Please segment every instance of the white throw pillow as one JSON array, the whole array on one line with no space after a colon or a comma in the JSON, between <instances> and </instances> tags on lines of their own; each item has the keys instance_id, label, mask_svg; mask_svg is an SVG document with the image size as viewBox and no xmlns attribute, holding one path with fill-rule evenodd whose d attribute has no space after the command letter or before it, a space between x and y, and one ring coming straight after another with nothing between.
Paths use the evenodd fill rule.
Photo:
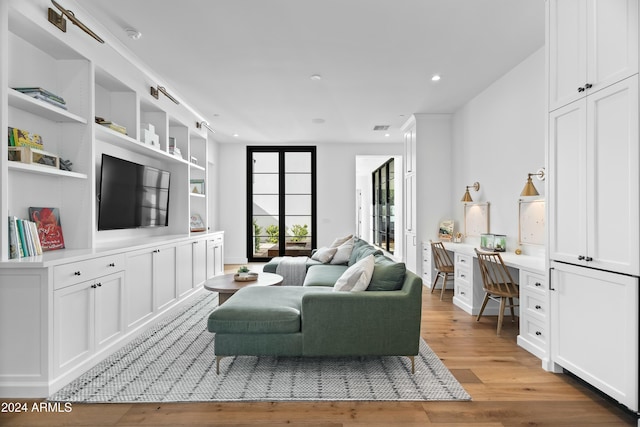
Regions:
<instances>
[{"instance_id":1,"label":"white throw pillow","mask_svg":"<svg viewBox=\"0 0 640 427\"><path fill-rule=\"evenodd\" d=\"M352 239L353 235L351 234L345 237L337 238L333 241L329 247L338 247L346 242L351 239Z\"/></svg>"},{"instance_id":2,"label":"white throw pillow","mask_svg":"<svg viewBox=\"0 0 640 427\"><path fill-rule=\"evenodd\" d=\"M353 238L351 238L336 248L337 250L332 259L330 263L333 264L345 264L349 261L353 248L354 243Z\"/></svg>"},{"instance_id":3,"label":"white throw pillow","mask_svg":"<svg viewBox=\"0 0 640 427\"><path fill-rule=\"evenodd\" d=\"M365 291L369 285L373 272L375 263L375 259L373 255L369 255L351 266L344 272L336 282L333 288L333 291L339 291L356 292Z\"/></svg>"},{"instance_id":4,"label":"white throw pillow","mask_svg":"<svg viewBox=\"0 0 640 427\"><path fill-rule=\"evenodd\" d=\"M332 259L337 251L337 248L331 248L324 247L320 248L313 254L311 258L314 260L319 261L325 264L332 260Z\"/></svg>"}]
</instances>

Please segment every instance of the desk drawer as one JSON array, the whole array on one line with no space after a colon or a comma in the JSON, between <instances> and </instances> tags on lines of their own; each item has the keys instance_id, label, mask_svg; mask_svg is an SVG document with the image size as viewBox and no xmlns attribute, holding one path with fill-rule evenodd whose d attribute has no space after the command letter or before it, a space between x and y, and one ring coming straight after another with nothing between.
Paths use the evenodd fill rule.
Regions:
<instances>
[{"instance_id":1,"label":"desk drawer","mask_svg":"<svg viewBox=\"0 0 640 427\"><path fill-rule=\"evenodd\" d=\"M547 294L548 290L547 282L547 278L543 275L534 273L524 270L520 270L520 287L541 294Z\"/></svg>"},{"instance_id":2,"label":"desk drawer","mask_svg":"<svg viewBox=\"0 0 640 427\"><path fill-rule=\"evenodd\" d=\"M119 271L124 270L125 265L123 253L111 256L101 257L54 267L54 289L60 289L71 285L89 280Z\"/></svg>"},{"instance_id":3,"label":"desk drawer","mask_svg":"<svg viewBox=\"0 0 640 427\"><path fill-rule=\"evenodd\" d=\"M461 283L456 281L455 284L455 296L466 304L470 306L472 303L472 295L471 286L466 284Z\"/></svg>"},{"instance_id":4,"label":"desk drawer","mask_svg":"<svg viewBox=\"0 0 640 427\"><path fill-rule=\"evenodd\" d=\"M538 295L534 293L525 292L521 294L521 309L526 310L527 317L530 316L544 323L548 315L548 304L545 299L538 297Z\"/></svg>"},{"instance_id":5,"label":"desk drawer","mask_svg":"<svg viewBox=\"0 0 640 427\"><path fill-rule=\"evenodd\" d=\"M520 334L524 336L526 340L545 349L547 348L547 344L549 341L546 328L542 323L531 319L528 319L521 323L521 325L524 329L524 331L520 331Z\"/></svg>"},{"instance_id":6,"label":"desk drawer","mask_svg":"<svg viewBox=\"0 0 640 427\"><path fill-rule=\"evenodd\" d=\"M456 270L458 267L471 269L473 266L473 257L470 255L455 253L454 262Z\"/></svg>"}]
</instances>

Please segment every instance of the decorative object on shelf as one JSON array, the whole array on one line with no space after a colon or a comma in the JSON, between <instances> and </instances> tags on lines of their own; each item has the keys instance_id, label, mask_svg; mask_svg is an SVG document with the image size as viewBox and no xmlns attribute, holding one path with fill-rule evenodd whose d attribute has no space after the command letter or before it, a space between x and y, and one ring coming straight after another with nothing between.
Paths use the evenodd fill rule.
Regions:
<instances>
[{"instance_id":1,"label":"decorative object on shelf","mask_svg":"<svg viewBox=\"0 0 640 427\"><path fill-rule=\"evenodd\" d=\"M461 201L466 203L470 202L474 202L470 195L469 190L471 188L473 188L476 192L480 190L480 186L479 182L475 182L471 185L466 187L466 189Z\"/></svg>"},{"instance_id":2,"label":"decorative object on shelf","mask_svg":"<svg viewBox=\"0 0 640 427\"><path fill-rule=\"evenodd\" d=\"M506 252L506 235L494 234L490 234L481 234L480 246L483 250L499 252Z\"/></svg>"},{"instance_id":3,"label":"decorative object on shelf","mask_svg":"<svg viewBox=\"0 0 640 427\"><path fill-rule=\"evenodd\" d=\"M203 221L199 214L195 213L193 213L190 217L190 231L193 232L199 232L206 231L206 229Z\"/></svg>"},{"instance_id":4,"label":"decorative object on shelf","mask_svg":"<svg viewBox=\"0 0 640 427\"><path fill-rule=\"evenodd\" d=\"M113 130L126 135L127 134L127 130L125 126L120 125L111 121L105 120L104 118L96 116L95 121L96 123Z\"/></svg>"},{"instance_id":5,"label":"decorative object on shelf","mask_svg":"<svg viewBox=\"0 0 640 427\"><path fill-rule=\"evenodd\" d=\"M70 21L96 40L100 43L105 44L104 40L101 38L79 20L77 19L72 11L65 9L61 6L55 1L51 0L52 3L56 8L60 10L61 14L59 14L54 10L48 7L48 21L63 32L66 32L66 21L64 18L65 15Z\"/></svg>"},{"instance_id":6,"label":"decorative object on shelf","mask_svg":"<svg viewBox=\"0 0 640 427\"><path fill-rule=\"evenodd\" d=\"M60 165L59 166L60 169L66 171L72 171L72 167L73 163L69 160L67 160L60 158L59 161Z\"/></svg>"},{"instance_id":7,"label":"decorative object on shelf","mask_svg":"<svg viewBox=\"0 0 640 427\"><path fill-rule=\"evenodd\" d=\"M195 156L191 156L190 158L190 162L195 165L198 165L198 160Z\"/></svg>"},{"instance_id":8,"label":"decorative object on shelf","mask_svg":"<svg viewBox=\"0 0 640 427\"><path fill-rule=\"evenodd\" d=\"M28 147L40 150L44 149L43 141L40 135L36 134L30 134L28 131L16 128L9 128L10 133L9 138L8 145L14 147Z\"/></svg>"},{"instance_id":9,"label":"decorative object on shelf","mask_svg":"<svg viewBox=\"0 0 640 427\"><path fill-rule=\"evenodd\" d=\"M42 251L50 251L65 248L64 240L60 218L59 208L41 207L29 207L29 216L32 221L35 222L42 249Z\"/></svg>"},{"instance_id":10,"label":"decorative object on shelf","mask_svg":"<svg viewBox=\"0 0 640 427\"><path fill-rule=\"evenodd\" d=\"M454 220L445 220L440 223L438 235L441 241L450 241L453 239L454 227Z\"/></svg>"},{"instance_id":11,"label":"decorative object on shelf","mask_svg":"<svg viewBox=\"0 0 640 427\"><path fill-rule=\"evenodd\" d=\"M205 183L204 179L191 179L190 182L191 193L194 194L199 194L204 195L205 193Z\"/></svg>"},{"instance_id":12,"label":"decorative object on shelf","mask_svg":"<svg viewBox=\"0 0 640 427\"><path fill-rule=\"evenodd\" d=\"M183 159L180 148L176 146L176 138L170 136L169 139L169 154L170 154L181 159Z\"/></svg>"},{"instance_id":13,"label":"decorative object on shelf","mask_svg":"<svg viewBox=\"0 0 640 427\"><path fill-rule=\"evenodd\" d=\"M235 281L244 282L257 281L258 279L258 273L254 273L248 272L250 273L237 273L233 276Z\"/></svg>"},{"instance_id":14,"label":"decorative object on shelf","mask_svg":"<svg viewBox=\"0 0 640 427\"><path fill-rule=\"evenodd\" d=\"M154 98L159 99L159 92L163 93L163 94L176 104L181 104L174 97L169 94L163 86L157 86L157 88L151 87L150 88L150 93Z\"/></svg>"},{"instance_id":15,"label":"decorative object on shelf","mask_svg":"<svg viewBox=\"0 0 640 427\"><path fill-rule=\"evenodd\" d=\"M53 154L40 150L24 146L22 147L8 147L8 159L11 161L15 161L30 164L34 164L51 167L58 169L59 167L59 157Z\"/></svg>"},{"instance_id":16,"label":"decorative object on shelf","mask_svg":"<svg viewBox=\"0 0 640 427\"><path fill-rule=\"evenodd\" d=\"M515 249L514 253L517 255L521 255L522 253L521 247L520 249L519 247Z\"/></svg>"},{"instance_id":17,"label":"decorative object on shelf","mask_svg":"<svg viewBox=\"0 0 640 427\"><path fill-rule=\"evenodd\" d=\"M537 176L540 181L545 179L545 168L541 168L535 173L528 173L527 181L520 195L523 196L538 196L539 194L532 181L531 176Z\"/></svg>"},{"instance_id":18,"label":"decorative object on shelf","mask_svg":"<svg viewBox=\"0 0 640 427\"><path fill-rule=\"evenodd\" d=\"M454 243L461 243L463 238L463 234L461 232L457 232L454 237L453 240Z\"/></svg>"},{"instance_id":19,"label":"decorative object on shelf","mask_svg":"<svg viewBox=\"0 0 640 427\"><path fill-rule=\"evenodd\" d=\"M13 89L36 99L44 101L50 104L63 109L67 110L66 102L62 97L42 88L38 87L14 87Z\"/></svg>"},{"instance_id":20,"label":"decorative object on shelf","mask_svg":"<svg viewBox=\"0 0 640 427\"><path fill-rule=\"evenodd\" d=\"M159 135L155 133L155 126L150 123L141 123L140 134L141 132L141 141L145 144L150 145L157 149L160 149Z\"/></svg>"},{"instance_id":21,"label":"decorative object on shelf","mask_svg":"<svg viewBox=\"0 0 640 427\"><path fill-rule=\"evenodd\" d=\"M207 128L207 129L213 133L215 133L215 130L211 128L208 122L204 121L199 121L201 122L196 122L196 128L200 129L203 127Z\"/></svg>"}]
</instances>

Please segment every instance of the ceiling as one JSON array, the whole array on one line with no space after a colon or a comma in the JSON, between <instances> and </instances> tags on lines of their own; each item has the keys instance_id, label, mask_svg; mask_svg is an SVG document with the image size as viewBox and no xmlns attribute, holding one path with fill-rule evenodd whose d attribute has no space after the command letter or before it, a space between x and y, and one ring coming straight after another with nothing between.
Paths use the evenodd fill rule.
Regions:
<instances>
[{"instance_id":1,"label":"ceiling","mask_svg":"<svg viewBox=\"0 0 640 427\"><path fill-rule=\"evenodd\" d=\"M402 142L400 126L415 112L451 113L544 45L544 0L154 0L81 0L80 5L165 81L159 83L198 111L216 132L215 139L222 142L275 143L351 143ZM128 38L125 28L134 28L143 34L137 41ZM388 131L373 131L375 125L389 125ZM434 74L442 75L440 82L431 82ZM320 80L310 79L317 74Z\"/></svg>"}]
</instances>

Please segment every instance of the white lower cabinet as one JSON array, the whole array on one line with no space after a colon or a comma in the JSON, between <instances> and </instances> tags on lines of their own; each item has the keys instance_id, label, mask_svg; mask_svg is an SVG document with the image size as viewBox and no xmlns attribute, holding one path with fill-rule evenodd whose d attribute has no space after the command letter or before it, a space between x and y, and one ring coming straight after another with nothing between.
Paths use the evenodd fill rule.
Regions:
<instances>
[{"instance_id":1,"label":"white lower cabinet","mask_svg":"<svg viewBox=\"0 0 640 427\"><path fill-rule=\"evenodd\" d=\"M187 294L193 290L194 286L193 259L193 248L194 246L192 242L186 242L176 245L176 271L177 291L179 298Z\"/></svg>"},{"instance_id":2,"label":"white lower cabinet","mask_svg":"<svg viewBox=\"0 0 640 427\"><path fill-rule=\"evenodd\" d=\"M624 275L560 263L553 263L551 271L551 299L552 303L551 344L553 362L597 388L633 411L638 411L638 388L639 304L638 277Z\"/></svg>"},{"instance_id":3,"label":"white lower cabinet","mask_svg":"<svg viewBox=\"0 0 640 427\"><path fill-rule=\"evenodd\" d=\"M542 360L544 365L549 359L549 347L550 343L549 336L549 315L550 305L547 280L544 274L529 271L521 269L519 275L519 288L520 296L519 300L520 324L520 331L517 339L518 345L522 347Z\"/></svg>"},{"instance_id":4,"label":"white lower cabinet","mask_svg":"<svg viewBox=\"0 0 640 427\"><path fill-rule=\"evenodd\" d=\"M63 372L71 366L81 363L123 335L125 331L123 311L124 285L124 273L120 271L112 274L65 287L54 291L54 321L53 325L54 347L54 367L56 375Z\"/></svg>"},{"instance_id":5,"label":"white lower cabinet","mask_svg":"<svg viewBox=\"0 0 640 427\"><path fill-rule=\"evenodd\" d=\"M224 274L223 245L223 239L222 235L218 235L207 240L207 249L206 260L207 264L206 271L206 279L210 278L214 276Z\"/></svg>"},{"instance_id":6,"label":"white lower cabinet","mask_svg":"<svg viewBox=\"0 0 640 427\"><path fill-rule=\"evenodd\" d=\"M202 286L207 276L207 258L206 260L207 252L207 247L205 239L201 239L193 242L193 275L194 287Z\"/></svg>"}]
</instances>

